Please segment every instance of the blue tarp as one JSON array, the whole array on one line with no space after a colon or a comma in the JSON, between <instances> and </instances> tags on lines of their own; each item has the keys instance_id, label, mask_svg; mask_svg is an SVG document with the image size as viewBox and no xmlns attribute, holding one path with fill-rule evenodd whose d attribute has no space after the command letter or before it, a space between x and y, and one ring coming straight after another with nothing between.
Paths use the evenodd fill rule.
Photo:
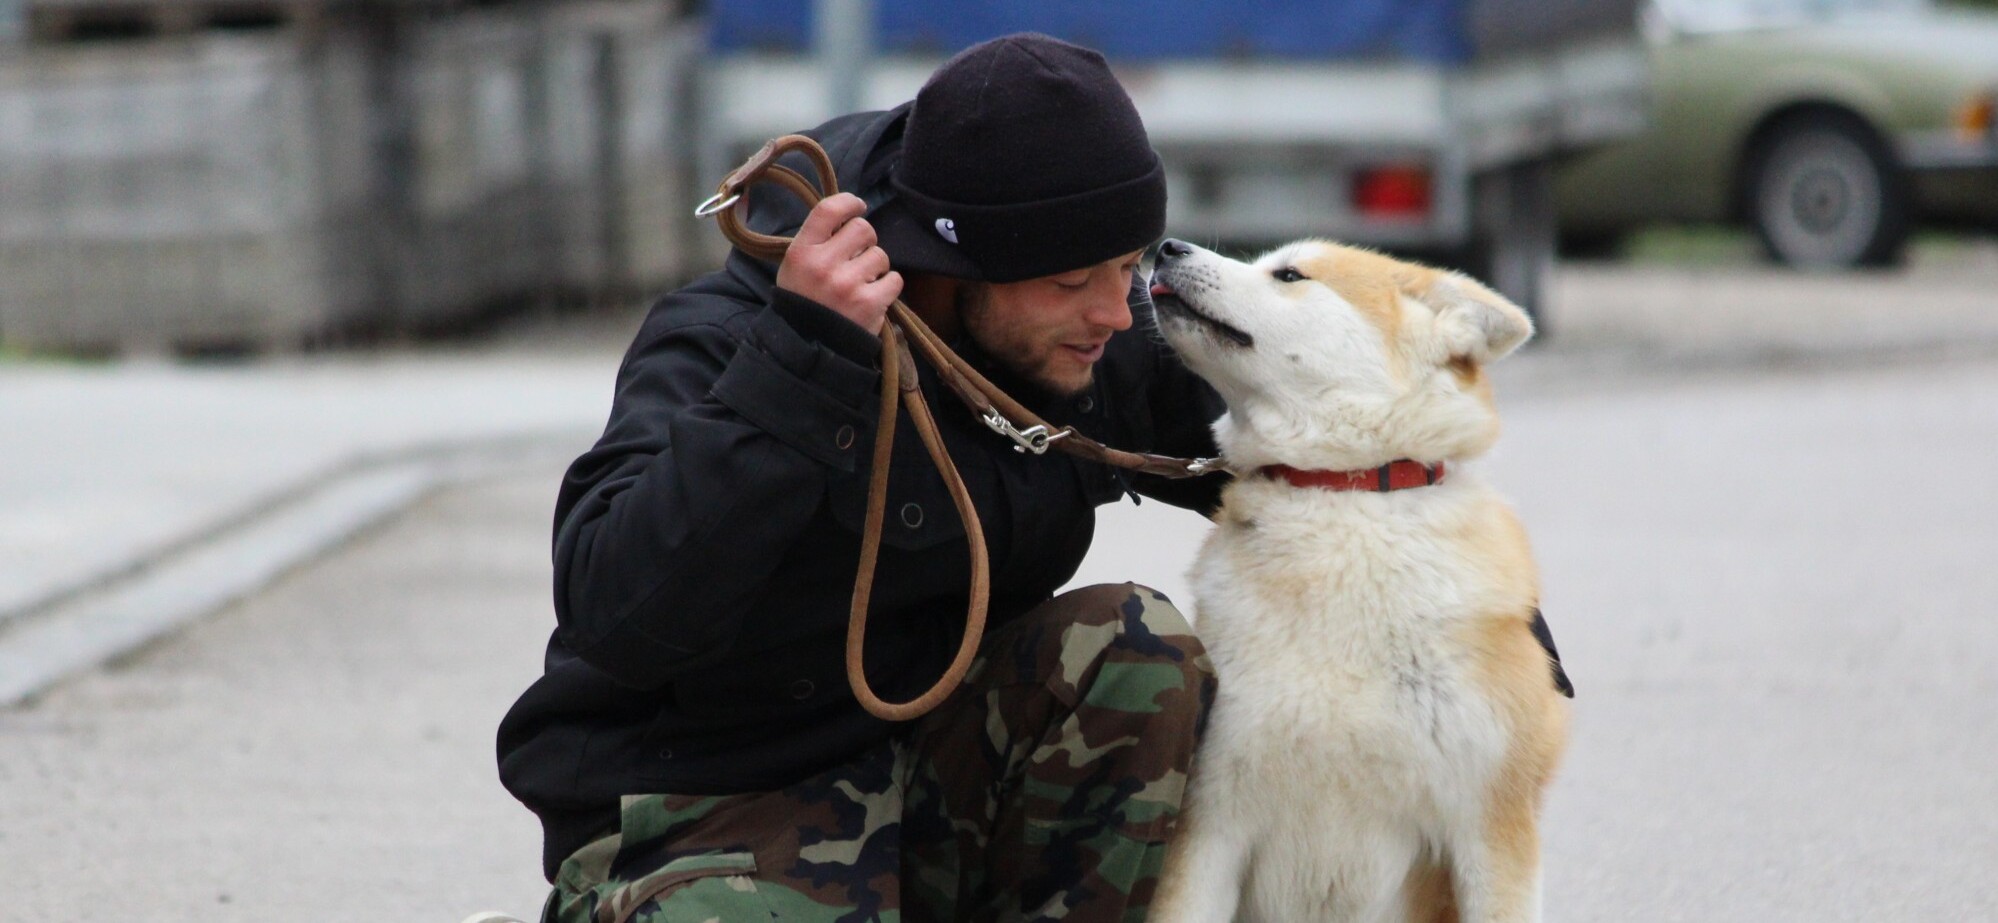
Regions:
<instances>
[{"instance_id":1,"label":"blue tarp","mask_svg":"<svg viewBox=\"0 0 1998 923\"><path fill-rule=\"evenodd\" d=\"M1466 12L1470 0L1237 0L1233 3L1159 0L876 0L876 51L949 54L982 40L1013 32L1039 31L1099 49L1114 60L1203 58L1408 59L1459 64L1472 54ZM710 47L720 53L757 50L802 52L810 46L813 0L712 0Z\"/></svg>"}]
</instances>

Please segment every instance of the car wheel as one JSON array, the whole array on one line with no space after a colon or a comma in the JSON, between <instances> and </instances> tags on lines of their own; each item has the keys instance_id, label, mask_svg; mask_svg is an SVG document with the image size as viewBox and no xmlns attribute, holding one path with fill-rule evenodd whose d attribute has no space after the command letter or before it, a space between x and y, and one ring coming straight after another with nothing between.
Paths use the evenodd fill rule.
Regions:
<instances>
[{"instance_id":1,"label":"car wheel","mask_svg":"<svg viewBox=\"0 0 1998 923\"><path fill-rule=\"evenodd\" d=\"M1558 253L1561 258L1585 261L1604 261L1622 258L1630 235L1620 230L1593 230L1581 231L1562 228L1560 232Z\"/></svg>"},{"instance_id":2,"label":"car wheel","mask_svg":"<svg viewBox=\"0 0 1998 923\"><path fill-rule=\"evenodd\" d=\"M1877 136L1857 117L1819 112L1779 123L1755 147L1746 172L1745 205L1749 222L1772 259L1801 268L1831 268L1893 265L1902 258L1909 233L1907 197L1901 175Z\"/></svg>"}]
</instances>

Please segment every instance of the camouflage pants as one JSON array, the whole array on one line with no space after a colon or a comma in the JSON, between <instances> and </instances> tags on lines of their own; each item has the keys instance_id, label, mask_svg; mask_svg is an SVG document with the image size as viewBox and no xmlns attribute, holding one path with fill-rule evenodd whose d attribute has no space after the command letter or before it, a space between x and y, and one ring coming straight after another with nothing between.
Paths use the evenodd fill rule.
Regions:
<instances>
[{"instance_id":1,"label":"camouflage pants","mask_svg":"<svg viewBox=\"0 0 1998 923\"><path fill-rule=\"evenodd\" d=\"M580 849L561 866L542 923L832 921L1137 921L1145 918L1184 793L1186 773L1216 685L1211 665L1179 612L1154 590L1128 585L1087 587L1055 598L989 636L963 688L904 734L848 764L780 791L726 796L637 795L624 798L620 831Z\"/></svg>"}]
</instances>

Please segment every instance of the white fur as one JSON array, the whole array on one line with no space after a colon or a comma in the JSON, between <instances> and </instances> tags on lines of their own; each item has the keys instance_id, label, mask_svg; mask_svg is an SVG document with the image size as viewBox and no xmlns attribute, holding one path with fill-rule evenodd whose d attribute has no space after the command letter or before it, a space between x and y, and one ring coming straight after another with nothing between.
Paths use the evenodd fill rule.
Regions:
<instances>
[{"instance_id":1,"label":"white fur","mask_svg":"<svg viewBox=\"0 0 1998 923\"><path fill-rule=\"evenodd\" d=\"M1538 585L1509 562L1526 559L1510 510L1464 463L1496 438L1497 421L1487 396L1467 390L1445 364L1460 354L1481 363L1516 348L1532 329L1515 307L1487 307L1489 292L1447 277L1423 299L1402 298L1395 338L1324 284L1275 282L1271 274L1330 245L1310 243L1285 248L1247 265L1200 250L1161 269L1161 276L1196 309L1255 336L1255 347L1245 348L1172 311L1161 310L1161 328L1194 369L1218 386L1231 410L1216 429L1226 456L1239 473L1269 463L1350 471L1404 458L1452 465L1442 484L1384 494L1300 488L1270 477L1243 476L1225 492L1224 507L1192 570L1198 629L1219 674L1220 690L1192 781L1187 815L1152 919L1176 923L1406 920L1410 872L1427 864L1445 867L1462 921L1526 921L1539 919L1537 856L1531 869L1492 854L1491 793L1518 731L1480 679L1478 652L1465 640L1478 617L1532 609Z\"/></svg>"}]
</instances>

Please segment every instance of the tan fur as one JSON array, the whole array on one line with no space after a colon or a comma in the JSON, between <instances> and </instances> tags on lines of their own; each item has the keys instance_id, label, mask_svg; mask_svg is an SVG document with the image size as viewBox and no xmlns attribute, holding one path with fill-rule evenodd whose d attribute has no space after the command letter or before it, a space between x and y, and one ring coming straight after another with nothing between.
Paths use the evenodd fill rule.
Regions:
<instances>
[{"instance_id":1,"label":"tan fur","mask_svg":"<svg viewBox=\"0 0 1998 923\"><path fill-rule=\"evenodd\" d=\"M1462 644L1475 655L1473 675L1486 698L1496 706L1510 732L1510 744L1487 798L1486 824L1489 847L1497 865L1510 869L1511 887L1524 887L1537 867L1539 851L1537 819L1545 786L1550 782L1566 742L1567 702L1548 694L1549 670L1547 655L1532 634L1533 609L1540 595L1537 573L1524 529L1510 508L1497 503L1488 507L1486 521L1460 537L1463 557L1478 564L1502 593L1527 603L1464 622Z\"/></svg>"},{"instance_id":2,"label":"tan fur","mask_svg":"<svg viewBox=\"0 0 1998 923\"><path fill-rule=\"evenodd\" d=\"M1451 359L1446 366L1457 379L1462 388L1479 390L1488 402L1492 400L1490 387L1479 366L1467 357L1458 356Z\"/></svg>"},{"instance_id":3,"label":"tan fur","mask_svg":"<svg viewBox=\"0 0 1998 923\"><path fill-rule=\"evenodd\" d=\"M1428 290L1434 270L1423 272L1404 271L1402 267L1420 269L1373 252L1354 248L1329 246L1314 257L1298 261L1298 268L1304 275L1331 288L1356 308L1381 331L1384 344L1393 349L1399 337L1402 321L1400 296Z\"/></svg>"},{"instance_id":4,"label":"tan fur","mask_svg":"<svg viewBox=\"0 0 1998 923\"><path fill-rule=\"evenodd\" d=\"M1458 923L1459 919L1455 902L1455 896L1448 869L1438 863L1423 863L1412 869L1403 890L1408 896L1408 923Z\"/></svg>"}]
</instances>

